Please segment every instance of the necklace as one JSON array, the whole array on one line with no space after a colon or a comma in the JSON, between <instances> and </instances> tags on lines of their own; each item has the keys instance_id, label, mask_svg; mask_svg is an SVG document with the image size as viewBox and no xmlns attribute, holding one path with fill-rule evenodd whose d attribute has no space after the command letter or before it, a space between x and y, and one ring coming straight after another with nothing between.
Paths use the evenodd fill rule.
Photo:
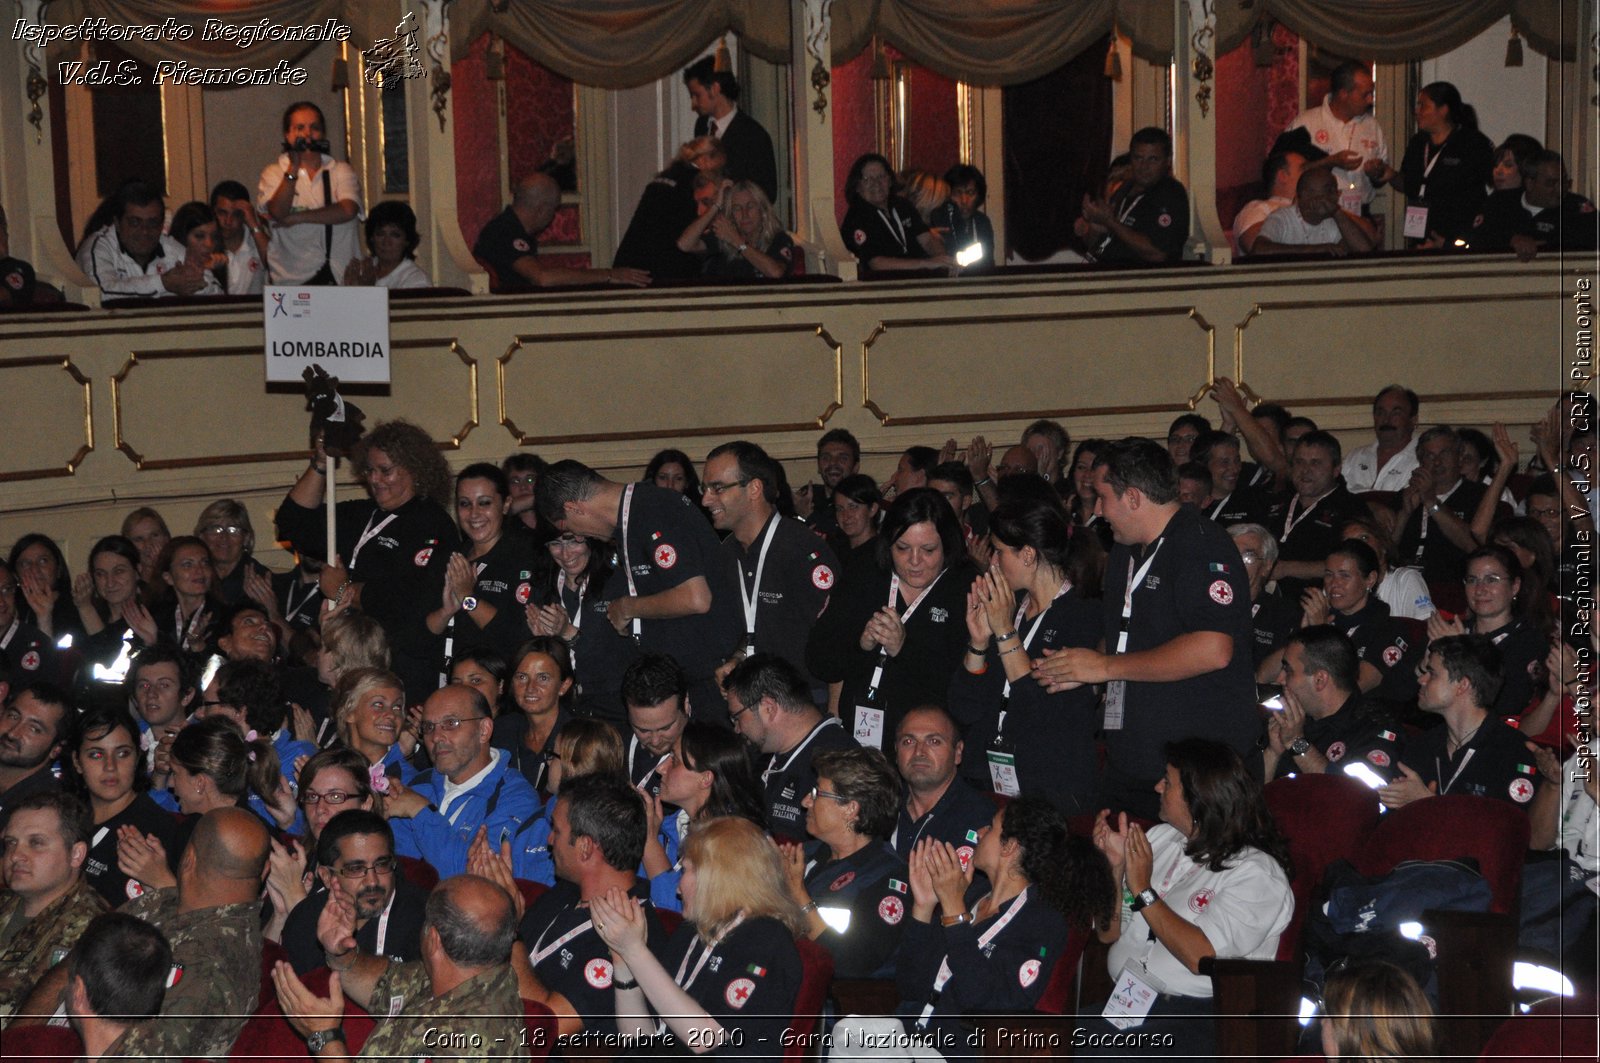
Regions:
<instances>
[{"instance_id":1,"label":"necklace","mask_svg":"<svg viewBox=\"0 0 1600 1063\"><path fill-rule=\"evenodd\" d=\"M1448 754L1452 756L1463 747L1471 741L1481 727L1484 721L1480 720L1479 724L1464 736L1458 737L1453 732L1449 734Z\"/></svg>"}]
</instances>

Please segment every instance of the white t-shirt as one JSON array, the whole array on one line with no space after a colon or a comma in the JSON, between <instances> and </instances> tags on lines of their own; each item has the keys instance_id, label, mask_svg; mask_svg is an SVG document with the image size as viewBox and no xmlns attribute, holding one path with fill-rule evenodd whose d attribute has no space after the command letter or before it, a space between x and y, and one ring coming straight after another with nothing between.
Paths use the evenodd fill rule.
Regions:
<instances>
[{"instance_id":1,"label":"white t-shirt","mask_svg":"<svg viewBox=\"0 0 1600 1063\"><path fill-rule=\"evenodd\" d=\"M1147 831L1153 855L1151 886L1175 913L1200 928L1219 958L1273 959L1281 936L1291 919L1295 904L1288 877L1276 861L1259 849L1243 849L1223 872L1212 872L1183 854L1187 839L1170 824L1160 824ZM1121 912L1121 933L1109 952L1109 970L1114 979L1130 964L1139 978L1159 992L1196 997L1212 997L1211 978L1191 972L1152 934L1143 914L1131 912L1124 902Z\"/></svg>"},{"instance_id":2,"label":"white t-shirt","mask_svg":"<svg viewBox=\"0 0 1600 1063\"><path fill-rule=\"evenodd\" d=\"M1240 209L1234 220L1232 228L1237 243L1239 236L1251 228L1264 222L1271 214L1293 203L1292 198L1275 196L1264 199L1253 200ZM1241 251L1247 252L1241 245Z\"/></svg>"},{"instance_id":3,"label":"white t-shirt","mask_svg":"<svg viewBox=\"0 0 1600 1063\"><path fill-rule=\"evenodd\" d=\"M1556 844L1556 848L1564 848L1575 863L1589 871L1600 871L1600 809L1585 791L1585 781L1588 771L1594 770L1594 764L1581 764L1575 752L1566 762L1563 770L1564 782L1558 814L1560 818Z\"/></svg>"},{"instance_id":4,"label":"white t-shirt","mask_svg":"<svg viewBox=\"0 0 1600 1063\"><path fill-rule=\"evenodd\" d=\"M1353 492L1376 491L1400 491L1406 487L1419 464L1415 437L1406 447L1391 457L1381 469L1377 468L1378 442L1374 442L1349 453L1344 459L1341 468L1347 489Z\"/></svg>"},{"instance_id":5,"label":"white t-shirt","mask_svg":"<svg viewBox=\"0 0 1600 1063\"><path fill-rule=\"evenodd\" d=\"M1258 236L1279 244L1301 246L1338 243L1341 239L1341 233L1335 220L1331 217L1313 226L1306 222L1297 204L1292 204L1272 213L1263 224Z\"/></svg>"},{"instance_id":6,"label":"white t-shirt","mask_svg":"<svg viewBox=\"0 0 1600 1063\"><path fill-rule=\"evenodd\" d=\"M432 281L413 259L404 259L385 276L376 279L376 286L394 289L416 289L432 287Z\"/></svg>"},{"instance_id":7,"label":"white t-shirt","mask_svg":"<svg viewBox=\"0 0 1600 1063\"><path fill-rule=\"evenodd\" d=\"M1350 149L1361 155L1362 163L1375 158L1389 164L1390 155L1381 126L1371 113L1360 114L1346 122L1337 118L1331 111L1329 95L1321 106L1302 112L1291 124L1290 129L1305 128L1309 131L1314 146L1332 155ZM1348 192L1361 204L1371 203L1376 190L1362 168L1358 166L1355 170L1333 169L1333 173L1339 181L1342 194Z\"/></svg>"},{"instance_id":8,"label":"white t-shirt","mask_svg":"<svg viewBox=\"0 0 1600 1063\"><path fill-rule=\"evenodd\" d=\"M345 200L355 201L358 218L332 226L331 242L327 244L326 256L336 281L341 280L348 263L359 254L359 217L363 208L358 178L352 167L323 153L319 171L313 178L302 167L296 182L291 213L314 210ZM298 225L285 228L274 224L268 249L268 263L274 284L291 285L305 282L317 273L325 260L325 227L321 225ZM289 167L289 157L285 152L263 169L258 185L257 208L264 221L271 217L267 206ZM329 172L331 197L325 198L322 173Z\"/></svg>"},{"instance_id":9,"label":"white t-shirt","mask_svg":"<svg viewBox=\"0 0 1600 1063\"><path fill-rule=\"evenodd\" d=\"M239 248L233 251L225 251L228 257L227 270L227 295L261 294L266 278L266 265L261 259L254 237L247 231L241 241Z\"/></svg>"},{"instance_id":10,"label":"white t-shirt","mask_svg":"<svg viewBox=\"0 0 1600 1063\"><path fill-rule=\"evenodd\" d=\"M1413 566L1400 566L1391 569L1377 588L1377 595L1389 608L1393 617L1427 620L1434 611L1431 593L1422 577L1420 568Z\"/></svg>"}]
</instances>

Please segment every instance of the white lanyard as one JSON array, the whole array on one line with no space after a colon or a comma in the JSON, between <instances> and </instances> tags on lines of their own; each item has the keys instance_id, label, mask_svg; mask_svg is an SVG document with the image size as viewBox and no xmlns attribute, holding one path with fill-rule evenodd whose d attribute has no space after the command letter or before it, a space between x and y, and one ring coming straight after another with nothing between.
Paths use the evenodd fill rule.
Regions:
<instances>
[{"instance_id":1,"label":"white lanyard","mask_svg":"<svg viewBox=\"0 0 1600 1063\"><path fill-rule=\"evenodd\" d=\"M941 571L898 617L903 627L941 578L945 570ZM880 649L869 686L868 695L869 699L875 696L881 684L885 664L888 657L887 650ZM897 574L892 574L888 598L888 608L895 609L899 600L899 578Z\"/></svg>"},{"instance_id":2,"label":"white lanyard","mask_svg":"<svg viewBox=\"0 0 1600 1063\"><path fill-rule=\"evenodd\" d=\"M745 916L744 912L740 911L714 942L706 943L699 959L685 982L684 977L691 956L694 950L692 942L679 967L674 979L680 988L687 991L692 985L720 944L729 934L741 924Z\"/></svg>"},{"instance_id":3,"label":"white lanyard","mask_svg":"<svg viewBox=\"0 0 1600 1063\"><path fill-rule=\"evenodd\" d=\"M198 625L206 610L203 602L186 624L183 615L181 601L175 609L175 630L178 643L180 648L187 649L188 639L194 635Z\"/></svg>"},{"instance_id":4,"label":"white lanyard","mask_svg":"<svg viewBox=\"0 0 1600 1063\"><path fill-rule=\"evenodd\" d=\"M1118 216L1118 222L1122 224L1126 224L1129 217L1139 202L1143 199L1144 194L1142 191L1139 195L1135 196L1124 205Z\"/></svg>"},{"instance_id":5,"label":"white lanyard","mask_svg":"<svg viewBox=\"0 0 1600 1063\"><path fill-rule=\"evenodd\" d=\"M305 595L297 603L294 596L295 586L299 580L291 580L286 590L284 620L291 621L320 589L318 582L314 580L310 582Z\"/></svg>"},{"instance_id":6,"label":"white lanyard","mask_svg":"<svg viewBox=\"0 0 1600 1063\"><path fill-rule=\"evenodd\" d=\"M376 536L390 523L397 518L398 513L388 513L381 522L374 526L373 521L381 510L375 510L369 517L366 527L360 535L356 544L346 565L346 571L353 571L356 565L358 556L365 545ZM333 553L333 548L330 544L330 560Z\"/></svg>"},{"instance_id":7,"label":"white lanyard","mask_svg":"<svg viewBox=\"0 0 1600 1063\"><path fill-rule=\"evenodd\" d=\"M754 652L757 611L759 603L759 593L766 559L781 518L779 514L774 513L769 522L767 531L760 546L754 576L754 586L746 591L744 572L741 563L739 575L739 587L744 613L749 652Z\"/></svg>"},{"instance_id":8,"label":"white lanyard","mask_svg":"<svg viewBox=\"0 0 1600 1063\"><path fill-rule=\"evenodd\" d=\"M2 638L0 636L0 650L7 648L20 626L20 616L16 616Z\"/></svg>"},{"instance_id":9,"label":"white lanyard","mask_svg":"<svg viewBox=\"0 0 1600 1063\"><path fill-rule=\"evenodd\" d=\"M1208 517L1213 520L1217 519L1223 508L1231 498L1231 492L1215 503L1208 514Z\"/></svg>"},{"instance_id":10,"label":"white lanyard","mask_svg":"<svg viewBox=\"0 0 1600 1063\"><path fill-rule=\"evenodd\" d=\"M577 599L577 607L569 616L569 622L577 629L581 629L583 592L584 588L574 584L573 589ZM566 588L566 579L564 570L558 570L556 587L557 593L557 603L565 607L564 592Z\"/></svg>"},{"instance_id":11,"label":"white lanyard","mask_svg":"<svg viewBox=\"0 0 1600 1063\"><path fill-rule=\"evenodd\" d=\"M1032 642L1049 610L1047 605L1035 618L1032 625L1021 641L1021 649L1026 656L1030 651ZM1019 630L1029 602L1025 599L1018 608L1012 629ZM1051 602L1058 599L1070 590L1072 585L1070 579L1064 580ZM1002 701L1009 698L1011 689L1009 678L1004 684L1002 694ZM1003 731L1005 710L1002 708L998 729Z\"/></svg>"},{"instance_id":12,"label":"white lanyard","mask_svg":"<svg viewBox=\"0 0 1600 1063\"><path fill-rule=\"evenodd\" d=\"M555 922L554 918L541 934L529 956L531 966L536 967L552 954L573 939L593 928L593 917L585 920L547 946L543 945L544 937ZM556 916L557 920L570 909L565 908Z\"/></svg>"},{"instance_id":13,"label":"white lanyard","mask_svg":"<svg viewBox=\"0 0 1600 1063\"><path fill-rule=\"evenodd\" d=\"M883 220L886 227L895 238L903 252L909 251L904 228L897 214L892 208L886 213L883 209L879 208L877 212Z\"/></svg>"},{"instance_id":14,"label":"white lanyard","mask_svg":"<svg viewBox=\"0 0 1600 1063\"><path fill-rule=\"evenodd\" d=\"M109 824L100 827L94 835L89 847L91 851L99 846L110 830Z\"/></svg>"},{"instance_id":15,"label":"white lanyard","mask_svg":"<svg viewBox=\"0 0 1600 1063\"><path fill-rule=\"evenodd\" d=\"M1451 788L1465 769L1477 750L1469 747L1465 756L1447 783L1438 791L1442 794L1448 794ZM1436 763L1436 772L1442 778L1442 768Z\"/></svg>"},{"instance_id":16,"label":"white lanyard","mask_svg":"<svg viewBox=\"0 0 1600 1063\"><path fill-rule=\"evenodd\" d=\"M636 484L629 483L624 491L619 526L619 536L623 563L630 596L638 597L628 548L628 530L632 498ZM640 638L642 631L642 620L637 616L632 619L632 635L636 640Z\"/></svg>"},{"instance_id":17,"label":"white lanyard","mask_svg":"<svg viewBox=\"0 0 1600 1063\"><path fill-rule=\"evenodd\" d=\"M379 919L375 944L374 955L383 956L386 941L389 919L397 893L392 893Z\"/></svg>"},{"instance_id":18,"label":"white lanyard","mask_svg":"<svg viewBox=\"0 0 1600 1063\"><path fill-rule=\"evenodd\" d=\"M661 769L665 761L671 754L664 754L655 761L646 773L633 783L635 789L642 787L650 777ZM631 735L629 740L628 757L628 765L632 765L634 756L639 747L639 740L637 735Z\"/></svg>"},{"instance_id":19,"label":"white lanyard","mask_svg":"<svg viewBox=\"0 0 1600 1063\"><path fill-rule=\"evenodd\" d=\"M827 716L818 724L811 731L801 743L793 749L780 767L777 763L777 753L772 756L767 768L763 770L762 779L763 786L767 785L770 778L775 773L786 772L800 754L822 730L830 726L843 726L837 717Z\"/></svg>"},{"instance_id":20,"label":"white lanyard","mask_svg":"<svg viewBox=\"0 0 1600 1063\"><path fill-rule=\"evenodd\" d=\"M978 939L977 943L980 950L986 950L993 940L1023 908L1031 887L1025 887L1009 905L1005 911ZM933 984L933 994L940 994L954 974L948 963L948 954L943 957ZM935 1002L931 1001L925 1004L915 1025L919 1028L925 1028L934 1010ZM974 905L970 914L975 915L978 905Z\"/></svg>"},{"instance_id":21,"label":"white lanyard","mask_svg":"<svg viewBox=\"0 0 1600 1063\"><path fill-rule=\"evenodd\" d=\"M1424 144L1424 158L1425 164L1417 194L1418 199L1425 198L1426 194L1427 179L1431 174L1432 170L1438 162L1444 151L1446 144L1439 144L1438 149L1429 156L1428 144Z\"/></svg>"},{"instance_id":22,"label":"white lanyard","mask_svg":"<svg viewBox=\"0 0 1600 1063\"><path fill-rule=\"evenodd\" d=\"M1128 560L1129 579L1125 591L1116 653L1126 653L1131 623L1134 590L1144 579L1164 542L1164 536L1158 538L1153 548L1140 567L1135 572L1132 555Z\"/></svg>"},{"instance_id":23,"label":"white lanyard","mask_svg":"<svg viewBox=\"0 0 1600 1063\"><path fill-rule=\"evenodd\" d=\"M1321 501L1333 493L1331 489L1315 500L1301 512L1299 517L1295 517L1295 509L1298 502L1298 495L1291 499L1287 508L1284 529L1279 542L1286 541L1297 525L1310 515Z\"/></svg>"}]
</instances>

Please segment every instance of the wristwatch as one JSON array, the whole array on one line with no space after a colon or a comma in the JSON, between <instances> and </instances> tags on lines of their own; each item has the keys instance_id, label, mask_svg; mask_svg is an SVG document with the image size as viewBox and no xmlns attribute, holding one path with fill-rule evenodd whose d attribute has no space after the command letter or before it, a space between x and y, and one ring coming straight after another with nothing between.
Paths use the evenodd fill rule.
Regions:
<instances>
[{"instance_id":1,"label":"wristwatch","mask_svg":"<svg viewBox=\"0 0 1600 1063\"><path fill-rule=\"evenodd\" d=\"M1298 757L1303 755L1311 749L1311 743L1302 735L1289 745L1288 749L1292 756Z\"/></svg>"},{"instance_id":2,"label":"wristwatch","mask_svg":"<svg viewBox=\"0 0 1600 1063\"><path fill-rule=\"evenodd\" d=\"M461 608L467 612L471 612L475 610L479 603L477 598L469 595L463 598L461 604Z\"/></svg>"},{"instance_id":3,"label":"wristwatch","mask_svg":"<svg viewBox=\"0 0 1600 1063\"><path fill-rule=\"evenodd\" d=\"M318 1053L329 1044L335 1041L344 1041L345 1035L341 1027L335 1027L328 1030L314 1031L306 1036L306 1044L308 1051L313 1054Z\"/></svg>"},{"instance_id":4,"label":"wristwatch","mask_svg":"<svg viewBox=\"0 0 1600 1063\"><path fill-rule=\"evenodd\" d=\"M1130 904L1130 911L1137 912L1158 902L1160 898L1153 889L1147 888L1138 893Z\"/></svg>"}]
</instances>

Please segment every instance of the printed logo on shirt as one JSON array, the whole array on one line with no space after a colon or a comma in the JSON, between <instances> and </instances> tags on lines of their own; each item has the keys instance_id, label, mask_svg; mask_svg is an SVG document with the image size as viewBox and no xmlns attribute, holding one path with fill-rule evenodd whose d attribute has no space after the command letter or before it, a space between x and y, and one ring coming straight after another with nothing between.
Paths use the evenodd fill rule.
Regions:
<instances>
[{"instance_id":1,"label":"printed logo on shirt","mask_svg":"<svg viewBox=\"0 0 1600 1063\"><path fill-rule=\"evenodd\" d=\"M833 586L835 578L830 568L826 565L819 564L812 570L811 579L815 587L821 590L828 590Z\"/></svg>"},{"instance_id":2,"label":"printed logo on shirt","mask_svg":"<svg viewBox=\"0 0 1600 1063\"><path fill-rule=\"evenodd\" d=\"M1326 144L1330 140L1327 130L1318 130L1315 134L1314 138L1318 144Z\"/></svg>"},{"instance_id":3,"label":"printed logo on shirt","mask_svg":"<svg viewBox=\"0 0 1600 1063\"><path fill-rule=\"evenodd\" d=\"M530 245L524 238L515 238L512 242L512 247L519 252L526 252L530 250Z\"/></svg>"},{"instance_id":4,"label":"printed logo on shirt","mask_svg":"<svg viewBox=\"0 0 1600 1063\"><path fill-rule=\"evenodd\" d=\"M414 564L418 567L425 567L431 559L433 548L430 546L418 551L414 558Z\"/></svg>"},{"instance_id":5,"label":"printed logo on shirt","mask_svg":"<svg viewBox=\"0 0 1600 1063\"><path fill-rule=\"evenodd\" d=\"M1398 646L1392 645L1383 650L1382 659L1385 665L1392 668L1401 661L1402 651Z\"/></svg>"},{"instance_id":6,"label":"printed logo on shirt","mask_svg":"<svg viewBox=\"0 0 1600 1063\"><path fill-rule=\"evenodd\" d=\"M141 883L135 879L129 878L125 885L125 893L128 899L135 899L143 895L145 891Z\"/></svg>"},{"instance_id":7,"label":"printed logo on shirt","mask_svg":"<svg viewBox=\"0 0 1600 1063\"><path fill-rule=\"evenodd\" d=\"M1208 589L1208 593L1212 600L1224 606L1230 605L1234 599L1234 593L1228 582L1224 580L1215 580Z\"/></svg>"},{"instance_id":8,"label":"printed logo on shirt","mask_svg":"<svg viewBox=\"0 0 1600 1063\"><path fill-rule=\"evenodd\" d=\"M725 999L728 1005L737 1009L742 1009L748 1001L755 988L755 982L748 978L737 978L727 986L725 993Z\"/></svg>"},{"instance_id":9,"label":"printed logo on shirt","mask_svg":"<svg viewBox=\"0 0 1600 1063\"><path fill-rule=\"evenodd\" d=\"M516 588L515 595L516 599L519 604L526 604L529 600L531 596L531 584L527 582L523 582Z\"/></svg>"},{"instance_id":10,"label":"printed logo on shirt","mask_svg":"<svg viewBox=\"0 0 1600 1063\"><path fill-rule=\"evenodd\" d=\"M930 607L929 614L930 622L937 623L943 623L947 621L949 617L949 611L940 607Z\"/></svg>"},{"instance_id":11,"label":"printed logo on shirt","mask_svg":"<svg viewBox=\"0 0 1600 1063\"><path fill-rule=\"evenodd\" d=\"M662 569L670 569L675 566L678 556L674 547L667 543L663 543L656 547L652 555L656 565Z\"/></svg>"},{"instance_id":12,"label":"printed logo on shirt","mask_svg":"<svg viewBox=\"0 0 1600 1063\"><path fill-rule=\"evenodd\" d=\"M1204 888L1192 895L1188 902L1188 907L1196 914L1203 914L1208 908L1214 896L1214 891L1209 888Z\"/></svg>"},{"instance_id":13,"label":"printed logo on shirt","mask_svg":"<svg viewBox=\"0 0 1600 1063\"><path fill-rule=\"evenodd\" d=\"M856 229L853 234L853 242L859 245L866 243L866 233L861 229Z\"/></svg>"},{"instance_id":14,"label":"printed logo on shirt","mask_svg":"<svg viewBox=\"0 0 1600 1063\"><path fill-rule=\"evenodd\" d=\"M24 670L33 671L39 669L41 662L41 658L39 653L35 650L30 649L21 657L20 664Z\"/></svg>"},{"instance_id":15,"label":"printed logo on shirt","mask_svg":"<svg viewBox=\"0 0 1600 1063\"><path fill-rule=\"evenodd\" d=\"M613 966L609 961L602 958L597 958L586 965L584 975L586 982L596 989L608 989L612 984Z\"/></svg>"},{"instance_id":16,"label":"printed logo on shirt","mask_svg":"<svg viewBox=\"0 0 1600 1063\"><path fill-rule=\"evenodd\" d=\"M16 272L7 273L6 280L8 286L15 290L21 290L23 283L23 278L21 274Z\"/></svg>"},{"instance_id":17,"label":"printed logo on shirt","mask_svg":"<svg viewBox=\"0 0 1600 1063\"><path fill-rule=\"evenodd\" d=\"M1336 762L1342 759L1347 751L1346 745L1341 741L1336 741L1329 746L1326 755L1327 759L1331 762Z\"/></svg>"},{"instance_id":18,"label":"printed logo on shirt","mask_svg":"<svg viewBox=\"0 0 1600 1063\"><path fill-rule=\"evenodd\" d=\"M904 912L903 902L899 898L892 896L882 898L878 906L878 913L881 919L888 925L897 925L902 919Z\"/></svg>"},{"instance_id":19,"label":"printed logo on shirt","mask_svg":"<svg viewBox=\"0 0 1600 1063\"><path fill-rule=\"evenodd\" d=\"M960 863L962 870L965 871L969 868L974 855L974 848L971 846L963 846L957 849L956 854Z\"/></svg>"},{"instance_id":20,"label":"printed logo on shirt","mask_svg":"<svg viewBox=\"0 0 1600 1063\"><path fill-rule=\"evenodd\" d=\"M1509 786L1508 791L1512 799L1518 803L1527 803L1534 795L1534 784L1525 778L1519 778L1512 781Z\"/></svg>"},{"instance_id":21,"label":"printed logo on shirt","mask_svg":"<svg viewBox=\"0 0 1600 1063\"><path fill-rule=\"evenodd\" d=\"M832 882L829 887L829 891L836 892L850 884L855 878L855 871L848 871L841 875Z\"/></svg>"},{"instance_id":22,"label":"printed logo on shirt","mask_svg":"<svg viewBox=\"0 0 1600 1063\"><path fill-rule=\"evenodd\" d=\"M1170 213L1164 212L1158 216L1157 222L1160 227L1165 228L1170 227L1173 219Z\"/></svg>"},{"instance_id":23,"label":"printed logo on shirt","mask_svg":"<svg viewBox=\"0 0 1600 1063\"><path fill-rule=\"evenodd\" d=\"M1378 767L1387 767L1391 764L1391 759L1387 753L1381 750L1373 750L1367 754L1366 759Z\"/></svg>"},{"instance_id":24,"label":"printed logo on shirt","mask_svg":"<svg viewBox=\"0 0 1600 1063\"><path fill-rule=\"evenodd\" d=\"M1021 964L1018 975L1019 984L1025 988L1033 984L1040 972L1041 964L1038 959L1029 959Z\"/></svg>"}]
</instances>

